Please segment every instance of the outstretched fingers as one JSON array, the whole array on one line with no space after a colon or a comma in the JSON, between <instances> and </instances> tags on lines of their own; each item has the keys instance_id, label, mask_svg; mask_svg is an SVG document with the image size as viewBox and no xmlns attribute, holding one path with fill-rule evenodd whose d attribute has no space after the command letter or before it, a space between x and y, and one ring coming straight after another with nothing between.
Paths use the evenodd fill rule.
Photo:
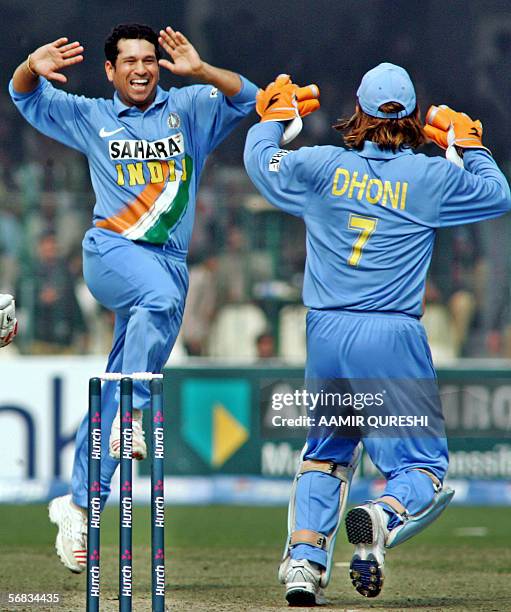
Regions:
<instances>
[{"instance_id":1,"label":"outstretched fingers","mask_svg":"<svg viewBox=\"0 0 511 612\"><path fill-rule=\"evenodd\" d=\"M75 56L74 56L64 60L64 66L62 67L68 67L74 65L83 61L84 60L84 56L80 54Z\"/></svg>"},{"instance_id":2,"label":"outstretched fingers","mask_svg":"<svg viewBox=\"0 0 511 612\"><path fill-rule=\"evenodd\" d=\"M177 45L177 41L175 36L175 32L169 26L164 29L160 30L159 35L159 43L164 49L168 53L175 49Z\"/></svg>"},{"instance_id":3,"label":"outstretched fingers","mask_svg":"<svg viewBox=\"0 0 511 612\"><path fill-rule=\"evenodd\" d=\"M158 41L160 45L166 53L170 55L174 50L175 49L170 42L161 36L159 36Z\"/></svg>"},{"instance_id":4,"label":"outstretched fingers","mask_svg":"<svg viewBox=\"0 0 511 612\"><path fill-rule=\"evenodd\" d=\"M189 76L201 74L203 63L197 51L184 35L179 32L175 31L169 26L168 26L160 31L159 42L163 49L170 57L170 61L167 59L160 61L159 65L177 75L182 76Z\"/></svg>"},{"instance_id":5,"label":"outstretched fingers","mask_svg":"<svg viewBox=\"0 0 511 612\"><path fill-rule=\"evenodd\" d=\"M184 45L189 44L189 41L188 40L181 32L177 31L174 33L174 37L176 41L177 39L178 44Z\"/></svg>"},{"instance_id":6,"label":"outstretched fingers","mask_svg":"<svg viewBox=\"0 0 511 612\"><path fill-rule=\"evenodd\" d=\"M168 53L175 50L177 47L190 44L188 40L182 33L178 31L174 31L169 25L164 29L160 30L159 35L159 43L165 50Z\"/></svg>"},{"instance_id":7,"label":"outstretched fingers","mask_svg":"<svg viewBox=\"0 0 511 612\"><path fill-rule=\"evenodd\" d=\"M56 66L59 70L67 68L83 61L84 57L83 55L84 47L77 41L60 46L57 50L60 56L56 60ZM54 78L60 82L64 83L67 82L67 78L61 74L59 78L48 74L49 78ZM59 74L55 72L52 74Z\"/></svg>"},{"instance_id":8,"label":"outstretched fingers","mask_svg":"<svg viewBox=\"0 0 511 612\"><path fill-rule=\"evenodd\" d=\"M59 48L59 51L64 59L66 59L81 54L85 48L77 41L66 45Z\"/></svg>"},{"instance_id":9,"label":"outstretched fingers","mask_svg":"<svg viewBox=\"0 0 511 612\"><path fill-rule=\"evenodd\" d=\"M62 37L58 39L49 44L58 48L59 48L66 44L68 42L68 38L66 37Z\"/></svg>"}]
</instances>

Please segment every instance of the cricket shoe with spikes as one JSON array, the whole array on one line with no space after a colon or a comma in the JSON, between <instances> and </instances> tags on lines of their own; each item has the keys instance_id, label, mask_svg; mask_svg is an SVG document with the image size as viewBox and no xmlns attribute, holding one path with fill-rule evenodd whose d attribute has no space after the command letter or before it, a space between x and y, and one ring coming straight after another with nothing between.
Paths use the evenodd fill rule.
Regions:
<instances>
[{"instance_id":1,"label":"cricket shoe with spikes","mask_svg":"<svg viewBox=\"0 0 511 612\"><path fill-rule=\"evenodd\" d=\"M49 517L51 522L57 525L58 529L55 546L58 555L62 563L70 570L75 573L81 573L86 568L87 558L87 517L85 509L80 509L72 503L70 494L53 499L49 505Z\"/></svg>"},{"instance_id":2,"label":"cricket shoe with spikes","mask_svg":"<svg viewBox=\"0 0 511 612\"><path fill-rule=\"evenodd\" d=\"M139 409L132 409L132 457L137 460L144 460L147 456L147 450L142 423L143 412ZM116 459L120 459L121 436L120 411L118 410L113 422L109 442L109 453L112 458Z\"/></svg>"},{"instance_id":3,"label":"cricket shoe with spikes","mask_svg":"<svg viewBox=\"0 0 511 612\"><path fill-rule=\"evenodd\" d=\"M377 597L383 588L384 578L385 541L387 532L388 515L379 504L369 503L351 509L346 516L346 527L349 542L355 545L355 549L350 566L350 577L355 588L360 594L366 597Z\"/></svg>"},{"instance_id":4,"label":"cricket shoe with spikes","mask_svg":"<svg viewBox=\"0 0 511 612\"><path fill-rule=\"evenodd\" d=\"M305 559L298 560L290 559L288 565L285 577L286 595L286 599L291 607L307 607L323 605L327 603L323 590L320 586L321 572L316 564Z\"/></svg>"}]
</instances>

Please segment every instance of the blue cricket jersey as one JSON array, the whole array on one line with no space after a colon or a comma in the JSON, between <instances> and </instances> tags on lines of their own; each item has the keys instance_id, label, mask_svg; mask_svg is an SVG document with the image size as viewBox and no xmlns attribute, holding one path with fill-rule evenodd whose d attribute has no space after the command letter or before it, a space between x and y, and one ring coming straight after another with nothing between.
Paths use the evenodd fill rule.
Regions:
<instances>
[{"instance_id":1,"label":"blue cricket jersey","mask_svg":"<svg viewBox=\"0 0 511 612\"><path fill-rule=\"evenodd\" d=\"M96 198L93 215L93 225L117 232L130 239L168 245L186 252L192 233L198 180L207 156L255 106L256 86L242 76L242 88L236 96L228 97L210 85L198 85L166 91L158 87L154 102L144 111L123 104L116 93L112 99L93 99L70 94L56 88L43 77L35 90L27 94L17 93L10 82L9 89L12 99L25 119L44 134L82 152L88 159L92 183Z\"/></svg>"},{"instance_id":2,"label":"blue cricket jersey","mask_svg":"<svg viewBox=\"0 0 511 612\"><path fill-rule=\"evenodd\" d=\"M303 293L304 305L317 309L343 309L359 311L391 311L420 316L426 276L432 253L436 228L474 222L499 216L511 209L511 197L508 183L491 156L482 149L464 152L465 171L442 158L415 154L408 148L395 152L381 149L373 142L366 142L361 152L334 146L303 147L295 151L281 150L278 145L284 128L279 122L265 122L253 126L248 133L245 149L245 167L256 187L271 203L285 211L303 218L306 226L307 253Z\"/></svg>"}]
</instances>

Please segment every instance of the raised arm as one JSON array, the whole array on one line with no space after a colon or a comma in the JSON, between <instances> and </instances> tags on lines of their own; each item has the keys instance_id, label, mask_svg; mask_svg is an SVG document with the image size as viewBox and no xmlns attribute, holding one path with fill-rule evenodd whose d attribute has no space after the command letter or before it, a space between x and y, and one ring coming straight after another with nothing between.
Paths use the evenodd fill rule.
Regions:
<instances>
[{"instance_id":1,"label":"raised arm","mask_svg":"<svg viewBox=\"0 0 511 612\"><path fill-rule=\"evenodd\" d=\"M242 84L239 74L213 66L203 61L195 48L182 33L175 31L168 25L166 28L160 31L159 43L172 60L164 59L159 60L160 66L179 76L191 77L201 82L209 84L215 87L226 96L234 96L240 92Z\"/></svg>"},{"instance_id":2,"label":"raised arm","mask_svg":"<svg viewBox=\"0 0 511 612\"><path fill-rule=\"evenodd\" d=\"M64 37L40 47L30 54L16 69L13 75L13 86L15 91L19 93L29 93L35 89L39 83L39 76L45 77L46 79L66 83L67 79L65 75L61 73L61 70L80 62L83 61L83 48L79 42L68 43L68 39Z\"/></svg>"},{"instance_id":3,"label":"raised arm","mask_svg":"<svg viewBox=\"0 0 511 612\"><path fill-rule=\"evenodd\" d=\"M439 211L439 226L448 226L480 221L486 219L497 217L511 210L511 192L506 178L500 170L486 147L482 144L483 126L479 120L473 120L466 114L455 111L444 105L431 107L427 113L425 131L429 138L442 148L455 147L463 159L464 170L450 164L443 166L442 170L445 174L443 181L443 191Z\"/></svg>"}]
</instances>

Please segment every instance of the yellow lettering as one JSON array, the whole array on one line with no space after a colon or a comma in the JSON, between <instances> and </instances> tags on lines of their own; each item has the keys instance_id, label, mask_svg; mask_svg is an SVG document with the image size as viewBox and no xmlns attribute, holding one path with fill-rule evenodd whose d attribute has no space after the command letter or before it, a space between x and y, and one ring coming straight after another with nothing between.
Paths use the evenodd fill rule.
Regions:
<instances>
[{"instance_id":1,"label":"yellow lettering","mask_svg":"<svg viewBox=\"0 0 511 612\"><path fill-rule=\"evenodd\" d=\"M367 185L366 198L369 203L374 204L378 203L382 197L383 189L383 184L381 180L377 179L370 179ZM371 195L371 189L373 185L377 187L377 190L374 196Z\"/></svg>"},{"instance_id":2,"label":"yellow lettering","mask_svg":"<svg viewBox=\"0 0 511 612\"><path fill-rule=\"evenodd\" d=\"M362 255L362 250L369 239L376 229L378 220L370 217L363 217L350 214L348 227L353 230L360 231L360 233L352 248L350 256L348 259L348 264L354 266L358 266Z\"/></svg>"},{"instance_id":3,"label":"yellow lettering","mask_svg":"<svg viewBox=\"0 0 511 612\"><path fill-rule=\"evenodd\" d=\"M121 186L123 186L125 183L124 175L123 171L122 164L116 164L115 169L116 167L117 175L117 184Z\"/></svg>"},{"instance_id":4,"label":"yellow lettering","mask_svg":"<svg viewBox=\"0 0 511 612\"><path fill-rule=\"evenodd\" d=\"M334 177L332 190L332 194L338 196L343 195L347 188L349 183L350 176L349 172L345 169L341 168L337 168ZM340 176L344 176L344 182L342 186L343 187L339 187L339 180Z\"/></svg>"},{"instance_id":5,"label":"yellow lettering","mask_svg":"<svg viewBox=\"0 0 511 612\"><path fill-rule=\"evenodd\" d=\"M186 162L186 158L183 158L182 161L182 173L181 178L182 182L185 182L187 179L187 173Z\"/></svg>"},{"instance_id":6,"label":"yellow lettering","mask_svg":"<svg viewBox=\"0 0 511 612\"><path fill-rule=\"evenodd\" d=\"M384 181L384 191L382 203L382 206L386 206L387 202L387 197L389 197L393 208L396 209L398 208L399 200L399 195L401 183L398 180L395 184L395 192L392 191L392 185L390 181Z\"/></svg>"},{"instance_id":7,"label":"yellow lettering","mask_svg":"<svg viewBox=\"0 0 511 612\"><path fill-rule=\"evenodd\" d=\"M401 210L405 210L406 202L406 198L408 186L408 185L407 181L402 184L401 200L401 204L400 206Z\"/></svg>"},{"instance_id":8,"label":"yellow lettering","mask_svg":"<svg viewBox=\"0 0 511 612\"><path fill-rule=\"evenodd\" d=\"M349 190L348 195L349 199L353 197L353 192L355 188L358 188L359 190L357 198L359 201L362 199L368 178L368 174L364 174L362 181L358 181L356 180L358 176L358 171L355 171L352 176Z\"/></svg>"},{"instance_id":9,"label":"yellow lettering","mask_svg":"<svg viewBox=\"0 0 511 612\"><path fill-rule=\"evenodd\" d=\"M150 175L150 183L159 183L163 182L164 178L161 162L157 161L158 162L148 162L147 165Z\"/></svg>"},{"instance_id":10,"label":"yellow lettering","mask_svg":"<svg viewBox=\"0 0 511 612\"><path fill-rule=\"evenodd\" d=\"M145 180L143 170L143 166L142 162L138 162L134 164L131 163L127 165L129 176L129 185L132 186L137 185L141 185L145 184Z\"/></svg>"},{"instance_id":11,"label":"yellow lettering","mask_svg":"<svg viewBox=\"0 0 511 612\"><path fill-rule=\"evenodd\" d=\"M169 181L174 181L176 180L175 167L175 160L171 160L167 162L169 169Z\"/></svg>"}]
</instances>

